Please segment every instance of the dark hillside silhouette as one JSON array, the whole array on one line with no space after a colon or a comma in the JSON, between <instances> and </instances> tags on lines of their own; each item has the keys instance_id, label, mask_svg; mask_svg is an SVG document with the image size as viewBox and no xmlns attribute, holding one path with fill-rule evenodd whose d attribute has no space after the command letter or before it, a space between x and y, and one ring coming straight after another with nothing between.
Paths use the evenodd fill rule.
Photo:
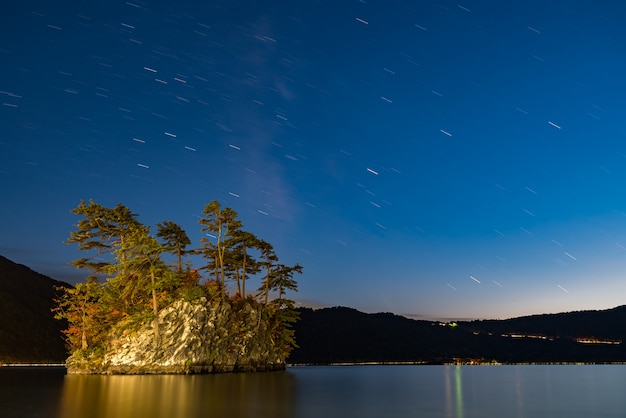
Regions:
<instances>
[{"instance_id":1,"label":"dark hillside silhouette","mask_svg":"<svg viewBox=\"0 0 626 418\"><path fill-rule=\"evenodd\" d=\"M60 331L68 326L65 322L54 319L51 309L54 305L53 300L56 296L55 286L70 286L69 284L54 280L36 272L23 265L15 263L4 257L0 256L0 362L16 362L20 363L31 362L63 362L67 356L64 337Z\"/></svg>"},{"instance_id":2,"label":"dark hillside silhouette","mask_svg":"<svg viewBox=\"0 0 626 418\"><path fill-rule=\"evenodd\" d=\"M620 339L626 341L626 309L626 305L611 309L598 311L580 311L565 313L534 315L502 320L494 320L474 321L470 324L475 330L508 333L543 334L555 337L570 337L574 336L583 337L594 337L598 339Z\"/></svg>"},{"instance_id":3,"label":"dark hillside silhouette","mask_svg":"<svg viewBox=\"0 0 626 418\"><path fill-rule=\"evenodd\" d=\"M556 314L537 315L506 320L497 320L445 323L410 319L389 313L367 314L348 308L339 307L314 310L306 308L299 309L301 319L295 326L296 340L299 347L293 351L288 361L292 363L306 363L323 364L349 362L422 362L426 363L473 362L492 362L513 363L538 362L626 362L626 305L613 309L601 311L586 311Z\"/></svg>"}]
</instances>

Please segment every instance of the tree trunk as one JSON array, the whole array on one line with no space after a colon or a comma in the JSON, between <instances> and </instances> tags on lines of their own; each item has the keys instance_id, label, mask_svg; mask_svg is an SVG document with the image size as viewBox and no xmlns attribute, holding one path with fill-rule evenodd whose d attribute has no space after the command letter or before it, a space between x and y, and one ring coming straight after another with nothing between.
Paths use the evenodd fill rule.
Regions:
<instances>
[{"instance_id":1,"label":"tree trunk","mask_svg":"<svg viewBox=\"0 0 626 418\"><path fill-rule=\"evenodd\" d=\"M239 272L239 268L237 266L235 269L236 282L237 286L237 294L241 296L242 289L241 288L241 276Z\"/></svg>"},{"instance_id":2,"label":"tree trunk","mask_svg":"<svg viewBox=\"0 0 626 418\"><path fill-rule=\"evenodd\" d=\"M82 350L86 350L88 348L88 344L87 339L85 328L86 324L86 316L83 311L82 329L81 336L81 346Z\"/></svg>"},{"instance_id":3,"label":"tree trunk","mask_svg":"<svg viewBox=\"0 0 626 418\"><path fill-rule=\"evenodd\" d=\"M268 267L267 270L267 274L265 282L265 305L267 305L269 301L269 291L270 273L270 267Z\"/></svg>"},{"instance_id":4,"label":"tree trunk","mask_svg":"<svg viewBox=\"0 0 626 418\"><path fill-rule=\"evenodd\" d=\"M242 284L241 287L241 291L240 293L243 300L245 297L245 289L246 271L247 265L246 267L247 258L247 254L245 245L244 244L243 251L243 256L244 254L243 261L243 265L241 279Z\"/></svg>"},{"instance_id":5,"label":"tree trunk","mask_svg":"<svg viewBox=\"0 0 626 418\"><path fill-rule=\"evenodd\" d=\"M153 323L155 342L155 346L158 347L160 338L159 334L158 311L158 307L156 291L156 280L155 275L153 270L151 269L152 300L154 317Z\"/></svg>"}]
</instances>

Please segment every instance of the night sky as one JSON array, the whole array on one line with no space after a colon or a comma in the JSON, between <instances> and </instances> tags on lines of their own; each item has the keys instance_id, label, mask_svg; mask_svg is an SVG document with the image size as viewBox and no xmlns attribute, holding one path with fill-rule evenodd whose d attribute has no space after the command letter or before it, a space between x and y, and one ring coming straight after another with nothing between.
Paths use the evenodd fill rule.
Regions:
<instances>
[{"instance_id":1,"label":"night sky","mask_svg":"<svg viewBox=\"0 0 626 418\"><path fill-rule=\"evenodd\" d=\"M70 210L89 197L106 206L124 203L148 226L167 219L181 224L196 246L201 235L197 221L205 204L214 199L237 211L246 228L274 245L282 263L303 265L296 298L306 306L350 306L366 312L388 311L418 318L504 318L526 314L609 308L626 303L626 4L612 0L446 1L321 0L263 1L25 1L0 6L0 254L56 279L76 283L88 274L67 265L83 254L65 242L78 219Z\"/></svg>"}]
</instances>

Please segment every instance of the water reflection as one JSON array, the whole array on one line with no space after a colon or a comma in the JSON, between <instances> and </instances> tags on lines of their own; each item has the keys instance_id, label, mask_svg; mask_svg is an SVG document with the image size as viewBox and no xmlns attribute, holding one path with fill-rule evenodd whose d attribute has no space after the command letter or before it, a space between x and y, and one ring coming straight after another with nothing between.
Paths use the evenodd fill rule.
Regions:
<instances>
[{"instance_id":1,"label":"water reflection","mask_svg":"<svg viewBox=\"0 0 626 418\"><path fill-rule=\"evenodd\" d=\"M625 366L357 366L353 367L294 367L285 372L268 373L182 376L65 376L65 369L48 369L0 368L0 418L158 418L162 417L205 418L225 417L286 418L399 418L412 417L435 418L489 418L512 417L553 418L626 417L626 398L622 395L626 384Z\"/></svg>"},{"instance_id":2,"label":"water reflection","mask_svg":"<svg viewBox=\"0 0 626 418\"><path fill-rule=\"evenodd\" d=\"M523 390L522 379L520 375L520 368L515 368L515 394L517 409L517 413L519 418L524 418L524 397Z\"/></svg>"},{"instance_id":3,"label":"water reflection","mask_svg":"<svg viewBox=\"0 0 626 418\"><path fill-rule=\"evenodd\" d=\"M461 366L456 366L455 370L456 404L456 408L457 418L463 418L464 413L463 400L462 372Z\"/></svg>"},{"instance_id":4,"label":"water reflection","mask_svg":"<svg viewBox=\"0 0 626 418\"><path fill-rule=\"evenodd\" d=\"M444 370L444 374L446 406L446 416L449 418L463 418L464 414L463 395L462 366L458 365L456 366L445 366ZM454 379L454 394L452 387L452 379ZM451 374L455 375L452 378Z\"/></svg>"},{"instance_id":5,"label":"water reflection","mask_svg":"<svg viewBox=\"0 0 626 418\"><path fill-rule=\"evenodd\" d=\"M0 367L0 417L5 418L49 417L51 411L57 410L59 399L61 395L65 372L65 368L15 367Z\"/></svg>"},{"instance_id":6,"label":"water reflection","mask_svg":"<svg viewBox=\"0 0 626 418\"><path fill-rule=\"evenodd\" d=\"M67 375L64 380L59 416L66 418L103 417L129 418L188 417L230 417L234 418L261 417L284 418L294 416L293 396L294 388L293 378L288 372L274 372L270 373L199 375L183 376L169 375L147 376L93 376Z\"/></svg>"}]
</instances>

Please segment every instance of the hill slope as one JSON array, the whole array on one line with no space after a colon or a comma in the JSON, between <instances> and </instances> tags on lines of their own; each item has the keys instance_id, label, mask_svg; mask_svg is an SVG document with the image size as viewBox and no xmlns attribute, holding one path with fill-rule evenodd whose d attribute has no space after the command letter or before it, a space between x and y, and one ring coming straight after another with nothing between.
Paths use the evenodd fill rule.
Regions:
<instances>
[{"instance_id":1,"label":"hill slope","mask_svg":"<svg viewBox=\"0 0 626 418\"><path fill-rule=\"evenodd\" d=\"M291 363L309 363L322 364L346 362L419 362L434 363L483 361L494 361L506 363L533 362L626 362L626 305L603 311L588 311L523 317L506 320L459 322L452 326L438 322L413 320L400 316L386 313L366 314L353 309L340 307L315 310L304 308L299 309L301 320L295 325L296 341L300 347L294 350L288 360Z\"/></svg>"},{"instance_id":2,"label":"hill slope","mask_svg":"<svg viewBox=\"0 0 626 418\"><path fill-rule=\"evenodd\" d=\"M67 326L64 322L55 320L51 311L53 300L56 296L55 286L70 286L69 284L55 280L34 271L25 266L13 262L4 257L0 256L0 362L13 362L17 363L38 362L63 362L67 356L65 345L61 331Z\"/></svg>"}]
</instances>

